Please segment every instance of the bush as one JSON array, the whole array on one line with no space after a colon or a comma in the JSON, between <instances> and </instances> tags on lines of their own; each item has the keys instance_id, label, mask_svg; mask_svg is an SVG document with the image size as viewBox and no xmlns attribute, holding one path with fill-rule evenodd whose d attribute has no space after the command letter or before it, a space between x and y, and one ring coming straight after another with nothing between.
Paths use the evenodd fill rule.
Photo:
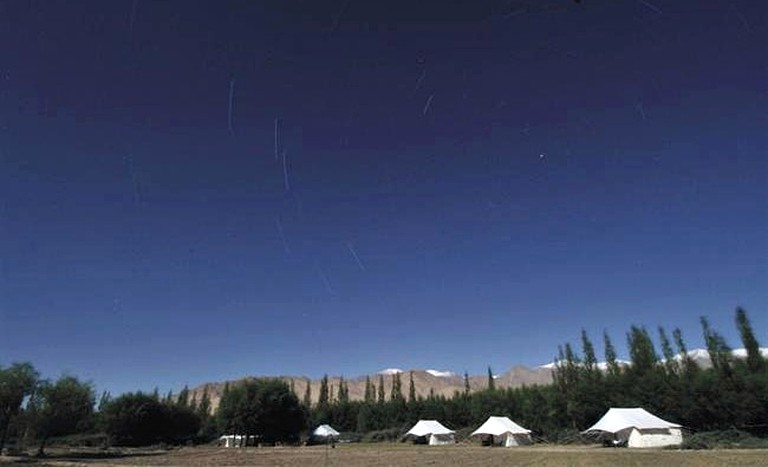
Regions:
<instances>
[{"instance_id":1,"label":"bush","mask_svg":"<svg viewBox=\"0 0 768 467\"><path fill-rule=\"evenodd\" d=\"M121 396L107 404L101 414L104 428L113 444L120 446L147 446L161 443L182 444L194 438L200 427L200 419L191 409L161 403L153 397L142 393L129 393Z\"/></svg>"},{"instance_id":2,"label":"bush","mask_svg":"<svg viewBox=\"0 0 768 467\"><path fill-rule=\"evenodd\" d=\"M755 437L748 433L737 429L728 429L730 430L702 432L697 433L685 438L681 448L684 449L717 449L750 448L756 448L763 449L768 448L768 439Z\"/></svg>"},{"instance_id":3,"label":"bush","mask_svg":"<svg viewBox=\"0 0 768 467\"><path fill-rule=\"evenodd\" d=\"M369 432L365 434L362 438L363 442L391 442L399 440L401 436L402 431L399 429L386 429L384 430L378 430Z\"/></svg>"}]
</instances>

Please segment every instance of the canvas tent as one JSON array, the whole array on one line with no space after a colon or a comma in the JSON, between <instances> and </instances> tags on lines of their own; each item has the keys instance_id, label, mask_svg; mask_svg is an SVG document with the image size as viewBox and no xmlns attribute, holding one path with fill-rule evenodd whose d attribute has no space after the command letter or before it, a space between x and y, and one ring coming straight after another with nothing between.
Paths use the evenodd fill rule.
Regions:
<instances>
[{"instance_id":1,"label":"canvas tent","mask_svg":"<svg viewBox=\"0 0 768 467\"><path fill-rule=\"evenodd\" d=\"M312 433L313 437L324 438L330 438L337 437L341 434L329 425L324 424L317 427Z\"/></svg>"},{"instance_id":2,"label":"canvas tent","mask_svg":"<svg viewBox=\"0 0 768 467\"><path fill-rule=\"evenodd\" d=\"M532 444L531 431L522 427L511 420L507 417L494 416L490 416L487 421L471 434L472 437L481 437L490 438L493 444L507 447Z\"/></svg>"},{"instance_id":3,"label":"canvas tent","mask_svg":"<svg viewBox=\"0 0 768 467\"><path fill-rule=\"evenodd\" d=\"M431 445L436 445L455 444L454 431L447 428L437 421L435 420L419 420L405 435L405 437L410 437L417 441L422 440Z\"/></svg>"},{"instance_id":4,"label":"canvas tent","mask_svg":"<svg viewBox=\"0 0 768 467\"><path fill-rule=\"evenodd\" d=\"M608 439L617 445L625 445L629 447L660 447L682 444L682 425L671 423L653 415L641 408L610 408L598 422L582 433L589 434L596 434L604 439Z\"/></svg>"}]
</instances>

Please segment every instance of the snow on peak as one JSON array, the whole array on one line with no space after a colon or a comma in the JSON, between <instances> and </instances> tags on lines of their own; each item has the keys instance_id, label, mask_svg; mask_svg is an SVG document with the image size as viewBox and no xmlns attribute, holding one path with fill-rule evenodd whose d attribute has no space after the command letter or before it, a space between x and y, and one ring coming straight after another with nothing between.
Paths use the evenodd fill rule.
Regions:
<instances>
[{"instance_id":1,"label":"snow on peak","mask_svg":"<svg viewBox=\"0 0 768 467\"><path fill-rule=\"evenodd\" d=\"M455 376L455 373L454 373L450 371L443 371L431 369L427 369L426 372L433 376L438 377L450 377Z\"/></svg>"},{"instance_id":2,"label":"snow on peak","mask_svg":"<svg viewBox=\"0 0 768 467\"><path fill-rule=\"evenodd\" d=\"M391 375L403 373L403 370L402 370L398 368L387 368L377 372L377 374L384 375Z\"/></svg>"},{"instance_id":3,"label":"snow on peak","mask_svg":"<svg viewBox=\"0 0 768 467\"><path fill-rule=\"evenodd\" d=\"M694 360L706 360L710 358L709 353L707 349L697 348L687 352L688 357ZM738 358L742 359L747 357L747 352L745 348L737 348L731 350L731 354L734 358ZM764 358L768 356L768 348L760 348L759 350L761 354ZM682 354L675 355L675 360L682 360Z\"/></svg>"},{"instance_id":4,"label":"snow on peak","mask_svg":"<svg viewBox=\"0 0 768 467\"><path fill-rule=\"evenodd\" d=\"M559 362L555 361L550 363L538 366L537 368L548 369L556 369ZM595 363L597 368L602 371L606 371L608 368L608 363L604 361ZM622 366L627 366L631 365L631 362L625 360L617 359L616 364L621 367ZM583 365L580 362L578 365L579 366Z\"/></svg>"}]
</instances>

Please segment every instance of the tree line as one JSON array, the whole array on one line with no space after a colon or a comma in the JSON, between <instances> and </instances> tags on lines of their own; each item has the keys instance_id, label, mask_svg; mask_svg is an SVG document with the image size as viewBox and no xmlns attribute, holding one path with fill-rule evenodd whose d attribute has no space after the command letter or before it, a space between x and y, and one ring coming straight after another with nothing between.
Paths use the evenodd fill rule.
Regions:
<instances>
[{"instance_id":1,"label":"tree line","mask_svg":"<svg viewBox=\"0 0 768 467\"><path fill-rule=\"evenodd\" d=\"M695 430L738 429L761 435L768 434L768 365L760 352L760 347L745 310L738 308L734 316L746 355L735 359L723 336L713 329L705 317L701 319L702 333L713 365L703 369L690 357L680 329L673 330L670 336L662 326L657 329L658 349L647 328L632 325L626 335L630 364L618 361L616 349L608 334L604 333L605 368L599 368L593 344L584 330L578 347L568 343L559 348L552 384L497 389L490 367L486 389L471 393L466 372L464 389L448 397L431 392L427 397L417 396L412 374L392 374L388 392L385 388L385 375L366 379L363 400L350 400L347 382L342 378L334 389L325 375L321 381L317 403L313 403L310 384L299 398L292 385L278 379L258 378L225 385L217 410L213 411L207 387L198 401L186 387L177 394L127 393L114 398L105 392L97 402L92 384L67 375L55 381L44 380L30 363L17 363L0 370L0 452L11 438L18 444L36 443L40 455L51 438L74 434L102 436L105 444L132 446L208 443L225 433L255 436L260 443L298 442L301 434L324 422L343 432L368 433L370 439L396 439L419 419L437 419L453 429L475 427L491 415L507 415L542 438L557 441L572 437L595 422L610 407L643 407L661 417Z\"/></svg>"},{"instance_id":2,"label":"tree line","mask_svg":"<svg viewBox=\"0 0 768 467\"><path fill-rule=\"evenodd\" d=\"M311 425L328 423L340 430L362 433L378 430L391 430L393 434L402 432L420 419L437 419L452 428L476 427L491 415L507 415L539 436L554 441L573 436L592 425L611 407L642 407L661 417L697 431L723 430L734 428L760 435L768 435L768 365L760 352L760 347L745 311L739 307L734 316L746 355L736 358L721 334L711 328L706 318L701 318L702 332L712 363L711 367L702 368L690 357L681 331L675 328L671 335L662 327L657 328L658 348L647 328L632 325L626 335L630 363L618 361L615 346L607 333L603 333L605 366L599 368L594 344L583 329L578 347L568 343L559 348L552 384L502 389L496 388L490 367L486 390L470 392L466 373L464 390L447 397L432 393L426 397L416 397L411 372L407 397L402 394L401 374L392 375L391 394L385 394L383 374L375 382L367 377L364 401L349 401L344 392L344 380L340 382L337 397L331 402L322 387L327 387L327 377L321 383L319 402L309 409ZM304 394L304 404L309 406L310 395Z\"/></svg>"}]
</instances>

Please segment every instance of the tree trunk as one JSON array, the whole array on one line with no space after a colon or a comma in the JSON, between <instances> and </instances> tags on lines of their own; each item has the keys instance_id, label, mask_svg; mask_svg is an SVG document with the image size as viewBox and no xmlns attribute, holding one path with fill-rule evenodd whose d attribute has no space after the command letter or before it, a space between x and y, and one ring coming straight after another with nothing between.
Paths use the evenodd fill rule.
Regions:
<instances>
[{"instance_id":1,"label":"tree trunk","mask_svg":"<svg viewBox=\"0 0 768 467\"><path fill-rule=\"evenodd\" d=\"M41 441L39 448L36 455L38 457L44 457L44 449L47 438L48 437L44 436Z\"/></svg>"},{"instance_id":2,"label":"tree trunk","mask_svg":"<svg viewBox=\"0 0 768 467\"><path fill-rule=\"evenodd\" d=\"M8 419L2 419L0 422L0 454L2 454L7 438L8 433L10 424Z\"/></svg>"}]
</instances>

